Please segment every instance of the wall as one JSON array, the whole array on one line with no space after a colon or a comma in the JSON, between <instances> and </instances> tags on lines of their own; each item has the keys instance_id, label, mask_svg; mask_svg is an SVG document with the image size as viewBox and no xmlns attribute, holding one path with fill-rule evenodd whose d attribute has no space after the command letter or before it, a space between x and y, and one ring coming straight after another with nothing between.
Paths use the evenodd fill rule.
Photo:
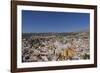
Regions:
<instances>
[{"instance_id":1,"label":"wall","mask_svg":"<svg viewBox=\"0 0 100 73\"><path fill-rule=\"evenodd\" d=\"M10 73L10 0L0 0L0 73ZM79 69L62 70L50 71L35 72L33 73L52 73L50 72L55 73L55 72L58 73L56 72L61 73L87 73L85 72L92 73L99 73L100 71L100 65L99 67L100 61L100 57L98 57L98 67L96 68ZM51 2L62 3L66 3L81 4L96 5L98 5L98 7L100 7L99 0L32 0L35 1L42 1ZM99 50L100 46L98 43L98 56L100 56L100 48ZM99 15L100 11L100 8L98 8L98 19L100 18L100 13ZM99 27L100 29L100 24L99 26L100 21L98 20L98 33L99 31L100 31ZM100 37L100 33L97 34L99 35L97 36ZM100 40L100 38L99 38L97 39ZM100 41L97 42L100 43ZM31 71L30 73L32 73Z\"/></svg>"}]
</instances>

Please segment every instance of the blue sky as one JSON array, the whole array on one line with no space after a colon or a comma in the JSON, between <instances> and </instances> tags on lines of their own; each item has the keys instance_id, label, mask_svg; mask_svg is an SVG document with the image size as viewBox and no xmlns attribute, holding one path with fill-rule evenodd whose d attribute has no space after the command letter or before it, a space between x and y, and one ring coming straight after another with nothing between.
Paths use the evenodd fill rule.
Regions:
<instances>
[{"instance_id":1,"label":"blue sky","mask_svg":"<svg viewBox=\"0 0 100 73\"><path fill-rule=\"evenodd\" d=\"M71 32L78 31L82 30L89 29L90 25L90 21L89 23L90 18L90 14L88 13L79 13L63 12L56 12L40 11L36 11L22 10L22 32Z\"/></svg>"}]
</instances>

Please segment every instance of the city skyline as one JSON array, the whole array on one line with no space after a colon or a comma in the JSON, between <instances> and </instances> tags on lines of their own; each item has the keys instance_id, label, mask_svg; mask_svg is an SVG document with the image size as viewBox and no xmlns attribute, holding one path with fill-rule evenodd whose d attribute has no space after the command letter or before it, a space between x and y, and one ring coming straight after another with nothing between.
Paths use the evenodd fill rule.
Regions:
<instances>
[{"instance_id":1,"label":"city skyline","mask_svg":"<svg viewBox=\"0 0 100 73\"><path fill-rule=\"evenodd\" d=\"M52 12L48 11L50 12L46 11L36 11L22 10L22 32L24 33L28 32L26 33L31 32L35 33L40 32L74 32L82 30L88 30L90 27L90 17L89 13L79 13L63 12Z\"/></svg>"}]
</instances>

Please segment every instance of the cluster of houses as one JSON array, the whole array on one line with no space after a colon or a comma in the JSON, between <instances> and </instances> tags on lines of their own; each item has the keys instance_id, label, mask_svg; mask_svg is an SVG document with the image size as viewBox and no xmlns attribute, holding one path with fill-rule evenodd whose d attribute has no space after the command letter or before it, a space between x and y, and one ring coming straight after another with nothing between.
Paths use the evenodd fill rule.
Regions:
<instances>
[{"instance_id":1,"label":"cluster of houses","mask_svg":"<svg viewBox=\"0 0 100 73\"><path fill-rule=\"evenodd\" d=\"M28 38L23 38L22 41L22 62L40 62L55 61L74 60L83 60L88 59L90 58L89 43L90 43L89 40L89 34L87 32L83 32L81 33L75 33L74 35L60 36L55 36L54 34L50 36L32 36Z\"/></svg>"}]
</instances>

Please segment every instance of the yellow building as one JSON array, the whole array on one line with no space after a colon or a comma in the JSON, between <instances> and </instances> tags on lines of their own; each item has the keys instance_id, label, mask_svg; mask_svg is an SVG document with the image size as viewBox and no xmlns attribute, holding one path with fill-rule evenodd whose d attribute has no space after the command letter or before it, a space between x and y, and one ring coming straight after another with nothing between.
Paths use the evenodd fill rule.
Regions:
<instances>
[{"instance_id":1,"label":"yellow building","mask_svg":"<svg viewBox=\"0 0 100 73\"><path fill-rule=\"evenodd\" d=\"M62 56L71 56L75 54L76 53L75 50L69 49L64 49L62 52Z\"/></svg>"}]
</instances>

